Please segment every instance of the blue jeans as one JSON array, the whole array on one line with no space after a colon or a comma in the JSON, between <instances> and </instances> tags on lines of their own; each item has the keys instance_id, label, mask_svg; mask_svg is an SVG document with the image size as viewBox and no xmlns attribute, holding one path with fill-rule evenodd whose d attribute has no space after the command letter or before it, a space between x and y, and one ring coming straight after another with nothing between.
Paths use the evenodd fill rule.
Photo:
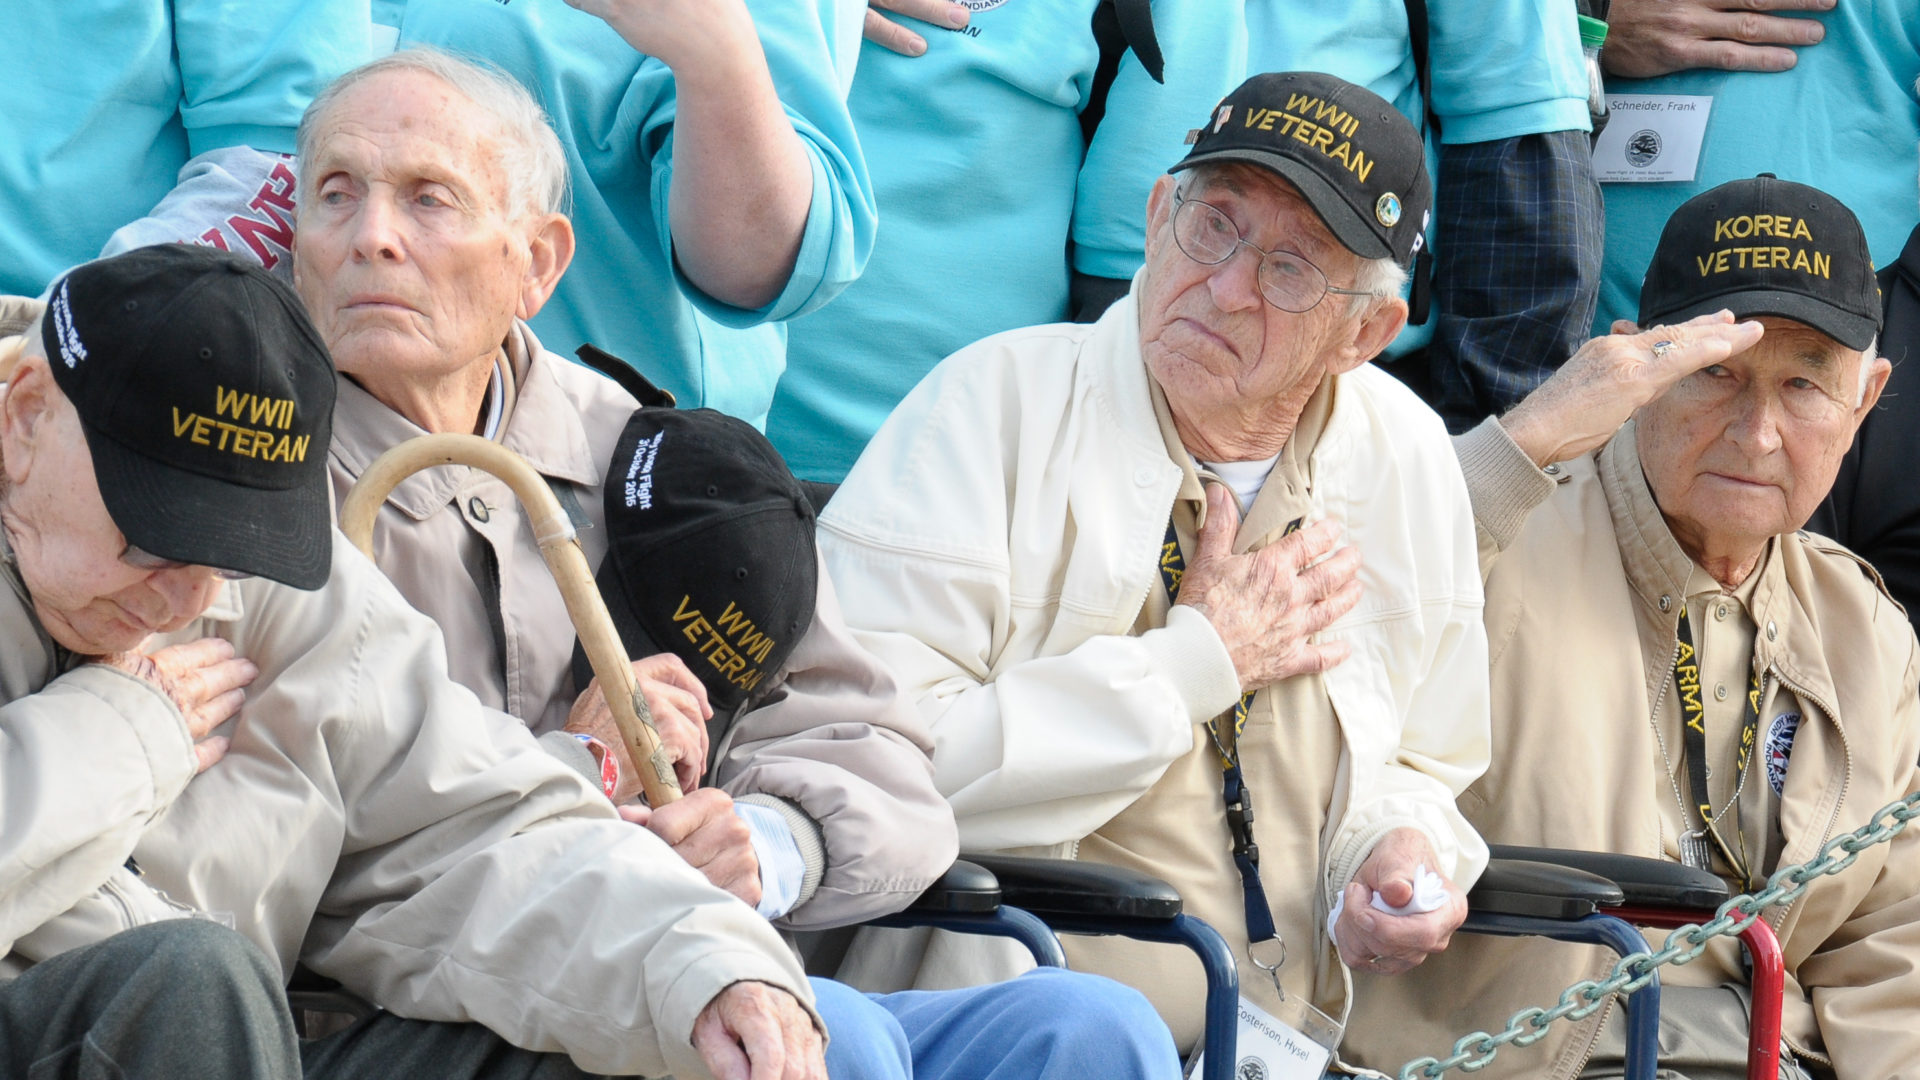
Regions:
<instances>
[{"instance_id":1,"label":"blue jeans","mask_svg":"<svg viewBox=\"0 0 1920 1080\"><path fill-rule=\"evenodd\" d=\"M1168 1029L1141 994L1107 978L1042 967L1005 982L951 991L910 991L868 996L836 982L813 979L819 1011L831 1036L826 1058L830 1080L1076 1080L1095 1076L1108 1080L1179 1080L1181 1069Z\"/></svg>"}]
</instances>

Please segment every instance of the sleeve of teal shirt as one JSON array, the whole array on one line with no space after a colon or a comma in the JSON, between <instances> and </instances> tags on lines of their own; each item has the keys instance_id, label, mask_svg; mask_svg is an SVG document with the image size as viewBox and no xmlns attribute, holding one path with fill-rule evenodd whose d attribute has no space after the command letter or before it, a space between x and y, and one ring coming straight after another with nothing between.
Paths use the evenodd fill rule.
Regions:
<instances>
[{"instance_id":1,"label":"sleeve of teal shirt","mask_svg":"<svg viewBox=\"0 0 1920 1080\"><path fill-rule=\"evenodd\" d=\"M676 282L692 303L714 321L733 328L790 319L823 306L860 275L871 252L878 220L873 191L844 98L854 62L846 50L857 47L858 38L846 32L849 20L860 17L849 0L748 0L779 99L808 153L812 174L811 201L794 270L785 288L771 303L757 310L740 309L709 297L683 275L676 260L672 260ZM651 202L660 244L672 259L668 198L672 176L674 97L663 94L654 111L642 125L639 137L642 153L652 161Z\"/></svg>"},{"instance_id":2,"label":"sleeve of teal shirt","mask_svg":"<svg viewBox=\"0 0 1920 1080\"><path fill-rule=\"evenodd\" d=\"M1442 143L1478 143L1552 131L1589 129L1586 105L1587 82L1574 5L1566 0L1436 0L1430 6L1430 44L1433 110L1441 120Z\"/></svg>"},{"instance_id":3,"label":"sleeve of teal shirt","mask_svg":"<svg viewBox=\"0 0 1920 1080\"><path fill-rule=\"evenodd\" d=\"M293 153L296 124L313 96L331 80L367 58L370 20L368 0L173 0L173 33L182 86L181 116L193 156L236 145L277 153Z\"/></svg>"}]
</instances>

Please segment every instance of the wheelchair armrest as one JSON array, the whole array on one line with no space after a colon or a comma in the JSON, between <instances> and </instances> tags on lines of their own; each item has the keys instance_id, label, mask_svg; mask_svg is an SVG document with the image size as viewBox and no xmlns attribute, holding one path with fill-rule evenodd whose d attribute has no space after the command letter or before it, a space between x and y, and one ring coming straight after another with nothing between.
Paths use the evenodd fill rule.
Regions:
<instances>
[{"instance_id":1,"label":"wheelchair armrest","mask_svg":"<svg viewBox=\"0 0 1920 1080\"><path fill-rule=\"evenodd\" d=\"M1711 872L1661 860L1619 854L1562 849L1491 845L1494 859L1543 863L1575 868L1609 879L1620 887L1626 905L1637 907L1678 908L1713 910L1732 896L1725 882Z\"/></svg>"},{"instance_id":2,"label":"wheelchair armrest","mask_svg":"<svg viewBox=\"0 0 1920 1080\"><path fill-rule=\"evenodd\" d=\"M966 859L982 866L998 878L1002 902L1046 919L1049 915L1158 922L1171 920L1182 912L1181 897L1170 885L1149 875L1114 866L1070 860L1017 856L968 854Z\"/></svg>"},{"instance_id":3,"label":"wheelchair armrest","mask_svg":"<svg viewBox=\"0 0 1920 1080\"><path fill-rule=\"evenodd\" d=\"M1563 920L1575 920L1594 913L1603 906L1619 906L1624 900L1621 888L1604 877L1578 869L1546 862L1508 859L1495 856L1468 895L1470 912Z\"/></svg>"},{"instance_id":4,"label":"wheelchair armrest","mask_svg":"<svg viewBox=\"0 0 1920 1080\"><path fill-rule=\"evenodd\" d=\"M904 910L907 914L923 914L936 913L989 914L998 909L1002 899L1002 891L994 874L974 862L958 860L932 885Z\"/></svg>"}]
</instances>

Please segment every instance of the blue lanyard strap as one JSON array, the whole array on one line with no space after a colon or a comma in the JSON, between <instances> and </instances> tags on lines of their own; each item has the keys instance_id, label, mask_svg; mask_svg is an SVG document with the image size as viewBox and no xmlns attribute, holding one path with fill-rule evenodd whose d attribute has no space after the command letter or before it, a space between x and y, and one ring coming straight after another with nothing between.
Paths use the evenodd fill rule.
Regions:
<instances>
[{"instance_id":1,"label":"blue lanyard strap","mask_svg":"<svg viewBox=\"0 0 1920 1080\"><path fill-rule=\"evenodd\" d=\"M1255 692L1245 692L1232 709L1232 741L1223 741L1217 716L1204 724L1221 766L1223 779L1222 789L1226 820L1232 843L1232 854L1243 888L1249 945L1275 939L1278 935L1258 872L1259 852L1251 829L1255 819L1250 790L1245 782L1239 761L1238 743L1248 719ZM1177 601L1185 566L1175 527L1170 519L1159 561L1160 572L1170 603ZM1288 524L1283 535L1299 530L1304 519L1296 519Z\"/></svg>"}]
</instances>

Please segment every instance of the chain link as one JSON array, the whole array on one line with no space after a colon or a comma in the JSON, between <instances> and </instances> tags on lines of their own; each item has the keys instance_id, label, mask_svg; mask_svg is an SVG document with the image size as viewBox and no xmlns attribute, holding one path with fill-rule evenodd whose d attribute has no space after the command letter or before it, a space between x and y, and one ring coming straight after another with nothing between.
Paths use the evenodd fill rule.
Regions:
<instances>
[{"instance_id":1,"label":"chain link","mask_svg":"<svg viewBox=\"0 0 1920 1080\"><path fill-rule=\"evenodd\" d=\"M1454 1069L1473 1073L1492 1063L1499 1049L1508 1045L1527 1046L1544 1038L1550 1025L1563 1019L1581 1020L1600 1009L1611 995L1631 993L1651 982L1658 967L1687 964L1698 957L1713 939L1738 935L1765 911L1797 900L1812 879L1841 872L1856 862L1859 852L1892 839L1920 814L1920 791L1881 808L1861 829L1829 840L1812 860L1775 871L1762 891L1730 898L1718 908L1712 920L1675 929L1658 952L1636 952L1620 958L1606 979L1581 981L1567 988L1552 1008L1531 1007L1514 1014L1500 1033L1475 1032L1456 1040L1447 1058L1422 1057L1401 1067L1398 1080L1433 1080Z\"/></svg>"}]
</instances>

